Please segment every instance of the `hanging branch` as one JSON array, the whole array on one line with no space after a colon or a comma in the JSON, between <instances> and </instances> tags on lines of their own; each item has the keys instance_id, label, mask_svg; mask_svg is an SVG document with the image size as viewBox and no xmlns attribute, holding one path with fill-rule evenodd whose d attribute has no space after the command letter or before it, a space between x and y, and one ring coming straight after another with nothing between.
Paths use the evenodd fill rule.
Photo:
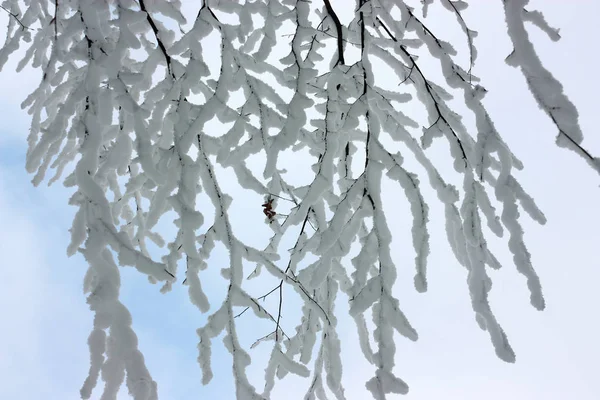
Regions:
<instances>
[{"instance_id":1,"label":"hanging branch","mask_svg":"<svg viewBox=\"0 0 600 400\"><path fill-rule=\"evenodd\" d=\"M41 85L22 102L32 117L26 166L37 186L52 169L51 184L70 171L62 181L76 191L68 203L77 207L67 254L82 253L90 267L83 283L95 321L89 340L90 369L81 391L82 398L91 398L100 377L105 381L102 398L113 398L124 379L135 399L155 399L159 393L137 345L130 314L119 299L120 273L116 264L132 266L167 293L181 274L191 303L208 318L198 330L198 358L204 385L212 380L212 345L221 333L230 355L237 398L269 399L277 379L292 373L308 379L306 399L345 398L341 352L339 295L349 302L350 316L356 324L361 354L375 369L365 386L377 400L408 391L408 386L396 373L395 332L413 341L419 337L402 308L395 283L405 263L393 258L392 239L402 228L384 206L384 185L398 185L405 195L412 220L410 231L414 253L414 286L419 293L428 290L429 203L436 200L443 207L447 240L458 264L467 270L467 284L476 321L488 334L498 357L512 363L516 357L489 301L492 278L487 269L502 266L487 244L489 232L500 238L505 232L516 269L525 277L532 305L541 311L545 306L542 288L525 243L521 210L542 225L547 219L512 171L524 167L501 137L483 103L487 91L473 74L477 57L476 33L466 19L466 1L443 0L442 4L465 34L470 59L464 69L456 60L456 51L425 18L431 0L423 1L423 19L403 0L357 0L353 21L343 24L330 1L291 0L202 2L194 19L187 26L180 1L160 0L129 2L54 1L54 15L45 0L9 0L1 7L10 15L6 43L0 51L0 68L23 43L28 43L18 69L30 64L41 69ZM600 172L600 161L584 148L576 107L563 94L563 88L539 60L524 25L532 22L557 41L560 36L538 12L525 10L527 0L503 0L505 15L514 50L506 62L520 68L535 99L558 128L557 143L574 151ZM267 222L249 228L260 249L243 240L229 209L248 190L263 200L262 211L255 202L247 216ZM251 355L268 347L270 352L262 394L250 381ZM225 283L222 304L211 304L210 293L205 271L219 268ZM477 128L471 132L462 122L445 87L460 92ZM441 137L450 143L450 156L433 159L426 147ZM250 346L242 338L246 322L261 332ZM417 101L426 109L427 121L416 121L409 115ZM411 49L422 45L435 62L426 66ZM376 63L386 63L392 73L383 80L375 79ZM224 185L222 172L236 175L241 191ZM159 231L170 217L176 233L163 239ZM310 167L294 165L293 154L301 154ZM439 83L432 80L428 68L440 68ZM414 160L420 173L412 172L404 158ZM460 186L451 185L452 161ZM438 200L428 198L422 185L430 187ZM412 129L423 129L420 142ZM299 172L301 184L288 172ZM404 91L409 84L416 98Z\"/></svg>"}]
</instances>

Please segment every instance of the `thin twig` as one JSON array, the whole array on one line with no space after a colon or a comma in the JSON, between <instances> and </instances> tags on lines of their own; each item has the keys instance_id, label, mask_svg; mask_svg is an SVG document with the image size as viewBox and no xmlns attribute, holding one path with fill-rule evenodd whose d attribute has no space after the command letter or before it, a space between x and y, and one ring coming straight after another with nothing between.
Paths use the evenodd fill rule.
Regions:
<instances>
[{"instance_id":1,"label":"thin twig","mask_svg":"<svg viewBox=\"0 0 600 400\"><path fill-rule=\"evenodd\" d=\"M0 7L16 20L21 26L23 30L27 29L28 30L32 29L24 25L18 17L18 14L13 13L8 10L8 9L1 5L0 6Z\"/></svg>"}]
</instances>

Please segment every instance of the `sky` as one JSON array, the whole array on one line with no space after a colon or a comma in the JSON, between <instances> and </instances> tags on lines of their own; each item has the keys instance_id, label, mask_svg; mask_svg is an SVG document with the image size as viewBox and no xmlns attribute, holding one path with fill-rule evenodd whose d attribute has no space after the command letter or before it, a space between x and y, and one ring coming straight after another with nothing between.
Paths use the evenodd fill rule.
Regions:
<instances>
[{"instance_id":1,"label":"sky","mask_svg":"<svg viewBox=\"0 0 600 400\"><path fill-rule=\"evenodd\" d=\"M600 323L596 317L600 296L600 258L598 253L600 213L600 178L579 158L554 144L555 129L530 96L520 73L502 62L510 51L498 2L476 2L467 17L479 34L476 44L480 52L475 71L489 92L485 103L501 134L526 167L517 176L547 216L548 224L539 227L524 215L525 238L544 289L548 308L541 313L530 307L524 279L516 271L502 242L497 247L504 269L490 272L494 283L490 301L517 354L517 363L508 365L496 358L487 334L477 328L470 305L464 272L449 250L435 204L431 204L432 252L429 263L429 292L420 295L412 287L413 261L403 253L411 244L396 240L393 255L399 261L397 291L404 311L421 336L416 344L397 337L396 373L411 386L407 400L446 399L599 399L596 371L600 352ZM29 118L19 107L20 101L35 87L40 77L32 69L16 75L14 59L0 74L0 249L4 286L0 293L0 312L3 322L0 332L0 399L77 399L89 365L86 341L92 321L81 286L86 266L81 256L66 257L71 219L75 210L66 203L72 191L57 184L47 187L45 182L35 189L23 167ZM159 385L160 399L234 398L230 369L230 357L216 338L213 357L215 377L209 385L203 387L196 358L197 330L207 318L195 311L181 285L165 296L131 268L122 268L122 302L129 307L148 368ZM598 55L592 49L600 31L596 16L600 14L600 4L592 0L565 2L542 0L530 3L543 9L549 22L561 28L562 40L555 44L534 29L529 29L543 62L563 84L566 93L577 106L588 150L600 155L600 137L597 132ZM349 400L368 398L362 383L373 373L351 341L356 337L352 329L343 330L344 382ZM274 399L301 398L306 384L294 380L275 387ZM260 389L265 355L258 352L249 375ZM216 297L222 280L217 272L204 276ZM254 209L250 205L234 209L239 226L252 224L242 217ZM251 343L260 333L242 331ZM385 188L393 199L396 188ZM6 14L0 13L0 23L5 24ZM250 236L253 230L247 228L242 234ZM261 221L259 205L256 218ZM245 330L253 326L243 322Z\"/></svg>"}]
</instances>

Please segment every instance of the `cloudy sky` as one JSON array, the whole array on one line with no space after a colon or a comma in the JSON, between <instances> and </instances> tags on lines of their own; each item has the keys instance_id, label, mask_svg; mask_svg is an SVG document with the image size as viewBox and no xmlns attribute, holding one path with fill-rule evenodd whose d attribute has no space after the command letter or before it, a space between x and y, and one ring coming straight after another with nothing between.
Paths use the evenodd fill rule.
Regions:
<instances>
[{"instance_id":1,"label":"cloudy sky","mask_svg":"<svg viewBox=\"0 0 600 400\"><path fill-rule=\"evenodd\" d=\"M505 268L492 274L494 285L490 300L517 353L517 363L513 365L497 360L486 333L479 330L473 318L463 270L448 249L442 226L431 223L432 247L429 293L419 294L412 289L412 257L402 259L400 244L394 255L399 262L399 291L404 310L421 335L417 344L398 339L397 372L411 387L407 400L444 399L560 399L599 399L596 371L600 353L598 316L600 269L600 207L600 179L580 159L554 145L554 128L534 103L519 72L505 65L502 60L511 50L505 35L499 2L478 1L469 15L472 27L481 33L477 42L480 57L475 70L490 93L486 102L500 132L527 168L517 176L548 217L548 223L541 228L525 217L526 240L545 292L548 307L542 314L529 306L525 282L515 270L506 251L499 247ZM0 313L3 327L0 331L0 399L77 399L88 368L87 337L93 317L86 306L81 284L86 265L78 255L67 259L68 230L74 210L66 204L71 191L59 186L33 188L24 169L25 140L29 119L18 105L40 79L34 70L15 75L13 61L0 73L0 247L4 285L0 293ZM122 301L129 307L147 364L159 386L160 399L233 398L228 355L216 339L213 357L215 378L206 388L200 384L195 331L204 321L179 287L165 296L132 269L123 269ZM600 13L600 4L593 0L565 2L546 0L531 3L542 6L550 23L560 27L563 39L555 44L531 28L532 35L543 61L564 85L566 93L578 107L587 148L600 155L596 94L600 92L599 57L593 49L600 34L597 18ZM349 399L363 399L366 395L361 383L371 374L353 345L344 352L344 373ZM273 398L300 398L289 393L306 387L295 382L274 392ZM262 365L257 360L250 377L261 386ZM354 333L348 332L343 340L350 343ZM0 13L0 23L5 24L6 13ZM243 332L251 338L260 336L254 332Z\"/></svg>"}]
</instances>

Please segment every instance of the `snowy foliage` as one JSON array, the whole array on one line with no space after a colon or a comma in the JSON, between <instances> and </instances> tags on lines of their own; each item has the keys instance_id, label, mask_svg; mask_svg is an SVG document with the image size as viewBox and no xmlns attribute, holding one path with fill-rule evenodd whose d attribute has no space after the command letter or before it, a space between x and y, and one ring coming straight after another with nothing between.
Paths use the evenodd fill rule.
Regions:
<instances>
[{"instance_id":1,"label":"snowy foliage","mask_svg":"<svg viewBox=\"0 0 600 400\"><path fill-rule=\"evenodd\" d=\"M157 389L137 345L130 314L119 299L120 277L117 265L134 267L167 292L179 281L188 286L190 301L203 313L209 313L208 322L198 330L199 362L205 384L212 379L211 350L212 340L223 333L225 346L230 351L238 399L268 399L276 380L290 373L308 378L306 399L345 398L335 305L338 296L345 296L357 328L361 351L376 373L365 382L375 399L385 399L391 393L407 393L408 385L395 374L395 332L413 341L418 338L393 291L399 263L391 255L393 228L382 200L382 184L387 178L402 188L410 205L414 254L414 286L419 293L428 289L429 218L424 186L433 191L445 211L446 236L458 262L466 268L473 310L480 328L487 331L498 357L512 363L516 357L487 300L492 283L486 268L502 267L488 246L489 235L506 236L517 269L526 279L533 307L545 309L541 285L524 242L520 211L543 224L546 218L512 172L523 167L497 131L482 102L487 91L472 73L477 56L476 35L462 15L468 3L461 0L439 0L463 31L468 55L466 65L459 65L457 50L425 23L432 0L422 0L418 10L402 0L357 0L353 19L345 25L335 11L347 2L294 0L209 0L198 2L197 15L184 15L180 0L49 1L45 0L5 0L1 6L11 15L5 45L0 51L0 68L21 45L27 48L19 69L28 64L43 71L39 87L22 102L32 117L26 166L37 186L52 168L51 183L64 177L65 185L77 189L69 203L79 209L73 222L68 254L82 253L89 265L84 284L95 319L89 342L91 366L80 396L88 400L100 376L105 383L102 399L113 399L124 380L133 399L157 399ZM504 0L506 24L514 49L506 61L521 70L536 101L558 129L557 143L575 152L600 173L600 161L583 148L576 108L563 93L561 85L540 62L524 26L530 22L556 40L560 37L538 11L526 10L527 0ZM235 233L229 212L232 199L217 177L223 168L234 172L243 188L263 197L265 222L273 236L261 249L244 242ZM237 318L248 311L272 324L272 331L254 344L273 343L262 392L249 382L250 349L241 344ZM211 304L203 288L213 283L201 279L201 271L215 267L207 261L217 244L224 246L230 259L222 274L228 283L222 304ZM305 185L289 179L282 160L297 151L313 163ZM433 161L428 148L437 141L445 142L459 185L451 183ZM299 299L295 334L284 332L281 321L284 293L294 293ZM475 121L473 131L453 109L451 91L461 94ZM259 296L247 290L247 279L269 275L279 283ZM158 231L159 220L172 211L177 234L164 240ZM427 51L438 69L434 82L416 54ZM422 104L428 122L423 126L410 116L414 102ZM147 241L167 250L161 259L152 259ZM257 154L264 161L260 172L250 160ZM210 131L214 119L226 130L218 134ZM410 170L406 159L414 160L420 173ZM293 247L286 253L283 245L292 237ZM381 67L393 74L381 80ZM211 200L200 206L201 195ZM279 211L289 202L286 216Z\"/></svg>"}]
</instances>

